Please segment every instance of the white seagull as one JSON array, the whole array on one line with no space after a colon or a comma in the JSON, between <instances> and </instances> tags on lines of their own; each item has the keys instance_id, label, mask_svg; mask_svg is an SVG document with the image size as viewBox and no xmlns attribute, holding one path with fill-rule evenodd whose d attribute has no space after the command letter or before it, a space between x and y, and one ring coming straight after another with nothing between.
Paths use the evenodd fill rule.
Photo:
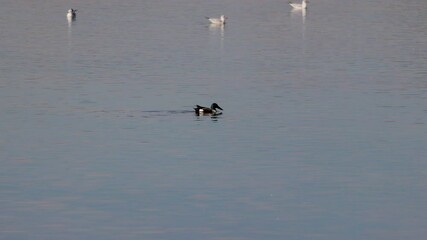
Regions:
<instances>
[{"instance_id":1,"label":"white seagull","mask_svg":"<svg viewBox=\"0 0 427 240\"><path fill-rule=\"evenodd\" d=\"M70 8L67 13L67 19L70 21L74 21L76 18L76 14L77 10L75 9Z\"/></svg>"},{"instance_id":2,"label":"white seagull","mask_svg":"<svg viewBox=\"0 0 427 240\"><path fill-rule=\"evenodd\" d=\"M302 3L301 4L290 2L288 3L294 8L292 9L299 10L307 9L307 2L309 1L303 0L302 1Z\"/></svg>"},{"instance_id":3,"label":"white seagull","mask_svg":"<svg viewBox=\"0 0 427 240\"><path fill-rule=\"evenodd\" d=\"M225 20L228 18L223 15L222 15L218 18L205 17L211 22L209 23L217 25L221 25L225 24Z\"/></svg>"}]
</instances>

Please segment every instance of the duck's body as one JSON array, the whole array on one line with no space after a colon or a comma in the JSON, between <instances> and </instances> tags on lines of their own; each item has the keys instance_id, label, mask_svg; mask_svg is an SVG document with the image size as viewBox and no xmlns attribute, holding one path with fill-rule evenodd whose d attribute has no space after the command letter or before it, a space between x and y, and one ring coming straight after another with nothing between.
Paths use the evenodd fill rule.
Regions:
<instances>
[{"instance_id":1,"label":"duck's body","mask_svg":"<svg viewBox=\"0 0 427 240\"><path fill-rule=\"evenodd\" d=\"M77 10L76 9L72 9L72 8L68 10L67 15L67 19L70 21L74 21L76 18L76 14Z\"/></svg>"},{"instance_id":2,"label":"duck's body","mask_svg":"<svg viewBox=\"0 0 427 240\"><path fill-rule=\"evenodd\" d=\"M223 15L222 15L218 18L205 17L210 21L211 24L220 25L224 25L226 23L226 19L228 19Z\"/></svg>"},{"instance_id":3,"label":"duck's body","mask_svg":"<svg viewBox=\"0 0 427 240\"><path fill-rule=\"evenodd\" d=\"M307 4L306 0L302 0L302 3L301 4L290 2L289 3L295 11L296 10L300 10L307 9Z\"/></svg>"},{"instance_id":4,"label":"duck's body","mask_svg":"<svg viewBox=\"0 0 427 240\"><path fill-rule=\"evenodd\" d=\"M197 115L206 115L204 114L211 115L217 115L222 114L221 112L217 111L217 109L224 110L216 103L212 103L211 107L205 107L198 105L194 108L196 116Z\"/></svg>"}]
</instances>

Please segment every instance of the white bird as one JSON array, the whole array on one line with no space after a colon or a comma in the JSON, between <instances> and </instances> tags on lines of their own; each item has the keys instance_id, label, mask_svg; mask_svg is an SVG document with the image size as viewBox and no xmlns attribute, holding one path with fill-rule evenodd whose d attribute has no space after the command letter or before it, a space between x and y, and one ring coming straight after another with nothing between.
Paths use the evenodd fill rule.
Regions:
<instances>
[{"instance_id":1,"label":"white bird","mask_svg":"<svg viewBox=\"0 0 427 240\"><path fill-rule=\"evenodd\" d=\"M211 24L222 25L226 23L225 20L228 18L223 15L222 15L218 18L205 17L210 21Z\"/></svg>"},{"instance_id":2,"label":"white bird","mask_svg":"<svg viewBox=\"0 0 427 240\"><path fill-rule=\"evenodd\" d=\"M302 1L302 3L301 4L290 2L288 3L294 8L292 9L299 10L307 9L307 2L309 1L303 0Z\"/></svg>"},{"instance_id":3,"label":"white bird","mask_svg":"<svg viewBox=\"0 0 427 240\"><path fill-rule=\"evenodd\" d=\"M67 17L68 21L74 21L76 18L76 14L77 10L75 9L70 8L67 13Z\"/></svg>"}]
</instances>

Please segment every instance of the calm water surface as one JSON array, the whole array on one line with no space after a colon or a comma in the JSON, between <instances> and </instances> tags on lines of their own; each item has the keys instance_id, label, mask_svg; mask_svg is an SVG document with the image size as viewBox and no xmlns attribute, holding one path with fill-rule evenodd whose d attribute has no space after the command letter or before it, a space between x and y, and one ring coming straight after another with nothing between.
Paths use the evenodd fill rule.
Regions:
<instances>
[{"instance_id":1,"label":"calm water surface","mask_svg":"<svg viewBox=\"0 0 427 240\"><path fill-rule=\"evenodd\" d=\"M377 240L424 239L427 235L427 24L427 2L423 0L378 0L364 1L342 0L312 0L306 13L292 12L286 0L263 1L249 0L226 1L182 0L178 1L130 0L19 1L3 0L0 18L0 239L168 239L251 240L266 239ZM224 114L216 118L193 116L192 105L209 105L214 101L224 108ZM208 26L205 16L228 15L226 27ZM76 21L68 25L65 12L71 7L78 9Z\"/></svg>"}]
</instances>

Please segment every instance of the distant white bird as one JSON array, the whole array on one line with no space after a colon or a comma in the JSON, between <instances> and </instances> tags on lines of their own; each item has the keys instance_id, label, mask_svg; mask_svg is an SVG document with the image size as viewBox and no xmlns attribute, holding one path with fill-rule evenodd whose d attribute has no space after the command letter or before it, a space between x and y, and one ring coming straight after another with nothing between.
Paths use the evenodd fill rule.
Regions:
<instances>
[{"instance_id":1,"label":"distant white bird","mask_svg":"<svg viewBox=\"0 0 427 240\"><path fill-rule=\"evenodd\" d=\"M301 4L290 2L288 3L294 8L292 9L299 10L307 9L307 2L309 1L303 0L302 1L302 3Z\"/></svg>"},{"instance_id":2,"label":"distant white bird","mask_svg":"<svg viewBox=\"0 0 427 240\"><path fill-rule=\"evenodd\" d=\"M77 10L75 9L70 8L67 13L67 17L68 21L74 21L76 18L76 14Z\"/></svg>"},{"instance_id":3,"label":"distant white bird","mask_svg":"<svg viewBox=\"0 0 427 240\"><path fill-rule=\"evenodd\" d=\"M223 15L222 15L218 18L205 17L210 21L211 24L222 25L226 23L225 20L228 18Z\"/></svg>"}]
</instances>

